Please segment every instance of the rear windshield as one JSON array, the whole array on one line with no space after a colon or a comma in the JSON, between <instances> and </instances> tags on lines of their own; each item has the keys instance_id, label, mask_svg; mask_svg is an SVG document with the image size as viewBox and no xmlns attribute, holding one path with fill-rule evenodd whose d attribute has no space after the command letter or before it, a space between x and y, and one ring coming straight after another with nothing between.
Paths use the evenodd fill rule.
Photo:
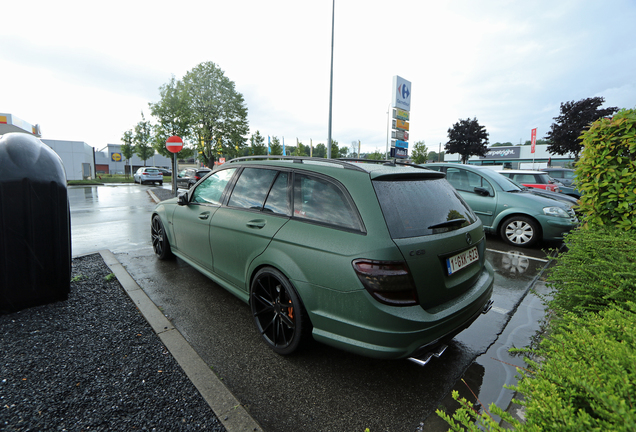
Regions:
<instances>
[{"instance_id":1,"label":"rear windshield","mask_svg":"<svg viewBox=\"0 0 636 432\"><path fill-rule=\"evenodd\" d=\"M458 229L473 224L477 219L473 212L446 179L386 180L377 179L372 181L392 238L405 238L423 236L442 233Z\"/></svg>"}]
</instances>

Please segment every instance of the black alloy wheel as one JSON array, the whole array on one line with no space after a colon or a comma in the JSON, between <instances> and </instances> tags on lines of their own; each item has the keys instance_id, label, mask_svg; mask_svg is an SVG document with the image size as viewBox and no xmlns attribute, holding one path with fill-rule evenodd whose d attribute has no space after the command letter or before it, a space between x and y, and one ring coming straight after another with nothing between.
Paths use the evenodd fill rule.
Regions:
<instances>
[{"instance_id":1,"label":"black alloy wheel","mask_svg":"<svg viewBox=\"0 0 636 432\"><path fill-rule=\"evenodd\" d=\"M258 271L251 284L250 303L256 327L266 343L278 354L287 355L295 351L308 339L308 335L311 331L311 325L304 308L294 288L284 275L274 268L267 267Z\"/></svg>"},{"instance_id":2,"label":"black alloy wheel","mask_svg":"<svg viewBox=\"0 0 636 432\"><path fill-rule=\"evenodd\" d=\"M164 227L159 216L155 215L152 220L151 225L151 233L152 245L155 253L160 260L164 260L169 258L173 256L165 231Z\"/></svg>"}]
</instances>

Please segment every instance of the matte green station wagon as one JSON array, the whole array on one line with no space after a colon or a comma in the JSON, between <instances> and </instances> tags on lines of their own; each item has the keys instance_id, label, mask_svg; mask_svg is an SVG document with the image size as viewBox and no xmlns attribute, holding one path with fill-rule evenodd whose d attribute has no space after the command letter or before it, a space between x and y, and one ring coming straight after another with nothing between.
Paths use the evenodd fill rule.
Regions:
<instances>
[{"instance_id":1,"label":"matte green station wagon","mask_svg":"<svg viewBox=\"0 0 636 432\"><path fill-rule=\"evenodd\" d=\"M186 193L158 204L152 215L151 228L153 247L159 259L177 256L250 305L256 327L266 344L279 354L289 354L311 339L365 356L389 359L407 358L421 364L442 353L448 341L492 306L493 269L485 260L486 243L482 223L442 174L415 166L392 162L366 163L362 161L265 156L234 159L211 172Z\"/></svg>"}]
</instances>

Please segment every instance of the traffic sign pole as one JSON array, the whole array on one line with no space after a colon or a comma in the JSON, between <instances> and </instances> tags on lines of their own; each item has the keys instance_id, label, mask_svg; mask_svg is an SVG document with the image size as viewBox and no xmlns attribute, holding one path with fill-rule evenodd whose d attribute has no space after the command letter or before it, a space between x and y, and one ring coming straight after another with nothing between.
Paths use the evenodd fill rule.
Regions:
<instances>
[{"instance_id":1,"label":"traffic sign pole","mask_svg":"<svg viewBox=\"0 0 636 432\"><path fill-rule=\"evenodd\" d=\"M170 136L166 141L166 148L173 154L172 181L172 193L177 197L177 185L176 181L177 171L177 153L181 151L183 147L183 142L181 138L177 136Z\"/></svg>"}]
</instances>

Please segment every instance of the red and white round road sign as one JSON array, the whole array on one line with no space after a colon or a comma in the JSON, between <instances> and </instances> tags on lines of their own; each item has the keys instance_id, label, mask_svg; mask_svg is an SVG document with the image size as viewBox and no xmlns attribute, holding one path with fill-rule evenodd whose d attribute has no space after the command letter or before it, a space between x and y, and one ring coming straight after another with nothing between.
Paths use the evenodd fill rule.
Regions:
<instances>
[{"instance_id":1,"label":"red and white round road sign","mask_svg":"<svg viewBox=\"0 0 636 432\"><path fill-rule=\"evenodd\" d=\"M167 139L166 144L166 149L172 153L177 153L182 150L183 146L183 142L181 138L178 136L172 136Z\"/></svg>"}]
</instances>

